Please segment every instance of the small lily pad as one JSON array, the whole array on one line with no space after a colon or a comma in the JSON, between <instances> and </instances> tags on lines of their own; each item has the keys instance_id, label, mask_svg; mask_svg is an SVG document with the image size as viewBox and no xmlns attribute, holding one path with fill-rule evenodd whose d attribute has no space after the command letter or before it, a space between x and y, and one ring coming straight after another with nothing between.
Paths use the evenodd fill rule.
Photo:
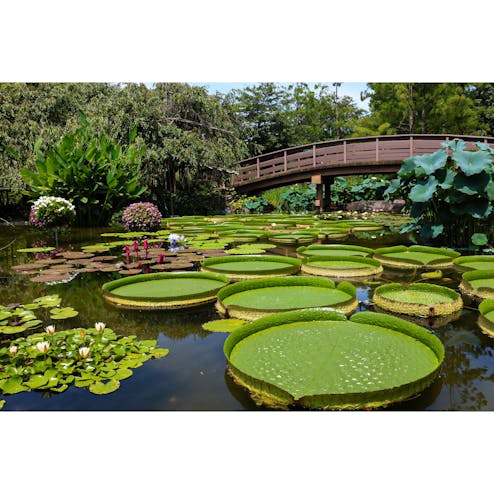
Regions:
<instances>
[{"instance_id":1,"label":"small lily pad","mask_svg":"<svg viewBox=\"0 0 494 494\"><path fill-rule=\"evenodd\" d=\"M21 384L22 382L22 376L16 376L4 381L1 385L4 394L15 394L24 391L28 390L29 388Z\"/></svg>"},{"instance_id":2,"label":"small lily pad","mask_svg":"<svg viewBox=\"0 0 494 494\"><path fill-rule=\"evenodd\" d=\"M89 385L89 391L93 393L98 395L107 394L111 393L117 390L120 386L120 381L113 379L111 379L105 383L103 382L97 382Z\"/></svg>"},{"instance_id":3,"label":"small lily pad","mask_svg":"<svg viewBox=\"0 0 494 494\"><path fill-rule=\"evenodd\" d=\"M0 400L0 410L2 409L6 402L5 400Z\"/></svg>"},{"instance_id":4,"label":"small lily pad","mask_svg":"<svg viewBox=\"0 0 494 494\"><path fill-rule=\"evenodd\" d=\"M231 332L237 329L247 323L245 321L238 319L221 319L219 320L211 321L203 324L202 328L208 331L215 332Z\"/></svg>"},{"instance_id":5,"label":"small lily pad","mask_svg":"<svg viewBox=\"0 0 494 494\"><path fill-rule=\"evenodd\" d=\"M66 319L77 316L79 312L75 310L71 307L65 307L63 308L54 308L50 310L50 315L51 319L55 319L59 320Z\"/></svg>"},{"instance_id":6,"label":"small lily pad","mask_svg":"<svg viewBox=\"0 0 494 494\"><path fill-rule=\"evenodd\" d=\"M31 248L26 248L18 249L17 252L28 253L39 253L50 252L56 249L54 248L56 247L35 247Z\"/></svg>"}]
</instances>

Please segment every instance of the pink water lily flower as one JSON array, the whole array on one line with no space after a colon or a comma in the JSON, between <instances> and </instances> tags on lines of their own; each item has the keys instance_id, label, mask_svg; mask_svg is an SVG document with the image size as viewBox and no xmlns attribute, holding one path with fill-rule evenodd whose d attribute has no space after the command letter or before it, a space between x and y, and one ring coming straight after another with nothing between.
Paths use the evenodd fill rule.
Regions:
<instances>
[{"instance_id":1,"label":"pink water lily flower","mask_svg":"<svg viewBox=\"0 0 494 494\"><path fill-rule=\"evenodd\" d=\"M45 330L47 334L53 336L55 332L55 326L51 325L48 325Z\"/></svg>"},{"instance_id":2,"label":"pink water lily flower","mask_svg":"<svg viewBox=\"0 0 494 494\"><path fill-rule=\"evenodd\" d=\"M40 353L46 354L47 353L50 346L49 342L45 341L41 341L43 342L38 342L36 345L36 347Z\"/></svg>"}]
</instances>

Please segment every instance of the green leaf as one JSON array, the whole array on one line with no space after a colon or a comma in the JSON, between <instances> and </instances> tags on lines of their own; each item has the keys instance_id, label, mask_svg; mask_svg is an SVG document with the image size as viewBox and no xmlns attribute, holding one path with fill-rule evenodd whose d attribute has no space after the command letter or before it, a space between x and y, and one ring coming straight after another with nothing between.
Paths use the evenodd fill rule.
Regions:
<instances>
[{"instance_id":1,"label":"green leaf","mask_svg":"<svg viewBox=\"0 0 494 494\"><path fill-rule=\"evenodd\" d=\"M424 171L426 175L432 175L435 171L444 167L448 158L448 154L443 148L433 153L414 157L414 162L416 167L421 167Z\"/></svg>"},{"instance_id":2,"label":"green leaf","mask_svg":"<svg viewBox=\"0 0 494 494\"><path fill-rule=\"evenodd\" d=\"M10 313L12 312L4 311L0 311L0 321L10 318L12 314Z\"/></svg>"},{"instance_id":3,"label":"green leaf","mask_svg":"<svg viewBox=\"0 0 494 494\"><path fill-rule=\"evenodd\" d=\"M444 225L440 224L425 223L421 228L420 231L420 235L427 239L434 238L438 237L443 231L444 229Z\"/></svg>"},{"instance_id":4,"label":"green leaf","mask_svg":"<svg viewBox=\"0 0 494 494\"><path fill-rule=\"evenodd\" d=\"M134 372L130 369L125 367L123 368L118 368L113 377L114 380L118 380L120 381L128 378L132 376Z\"/></svg>"},{"instance_id":5,"label":"green leaf","mask_svg":"<svg viewBox=\"0 0 494 494\"><path fill-rule=\"evenodd\" d=\"M481 171L492 172L492 157L487 151L455 151L453 154L453 158L461 170L468 176L474 175L483 172Z\"/></svg>"},{"instance_id":6,"label":"green leaf","mask_svg":"<svg viewBox=\"0 0 494 494\"><path fill-rule=\"evenodd\" d=\"M93 393L98 395L107 394L111 393L117 390L120 386L120 382L114 379L110 379L109 381L105 383L101 382L97 382L89 385L89 391Z\"/></svg>"},{"instance_id":7,"label":"green leaf","mask_svg":"<svg viewBox=\"0 0 494 494\"><path fill-rule=\"evenodd\" d=\"M476 233L471 236L472 245L473 244L478 246L482 246L487 244L488 242L488 238L486 234L482 233Z\"/></svg>"},{"instance_id":8,"label":"green leaf","mask_svg":"<svg viewBox=\"0 0 494 494\"><path fill-rule=\"evenodd\" d=\"M221 319L219 320L211 321L203 324L202 326L204 330L215 332L231 332L246 324L246 321L241 320L237 319Z\"/></svg>"},{"instance_id":9,"label":"green leaf","mask_svg":"<svg viewBox=\"0 0 494 494\"><path fill-rule=\"evenodd\" d=\"M169 353L169 349L163 348L156 348L152 350L151 350L150 354L152 357L153 358L162 358L168 355ZM129 367L133 367L135 366L131 366Z\"/></svg>"},{"instance_id":10,"label":"green leaf","mask_svg":"<svg viewBox=\"0 0 494 494\"><path fill-rule=\"evenodd\" d=\"M50 310L50 315L51 319L60 320L66 319L74 317L78 315L78 311L75 310L71 307L66 307L62 308L54 308Z\"/></svg>"},{"instance_id":11,"label":"green leaf","mask_svg":"<svg viewBox=\"0 0 494 494\"><path fill-rule=\"evenodd\" d=\"M33 375L31 375L29 379L25 384L27 386L32 389L36 389L47 384L49 380L46 376L37 374Z\"/></svg>"},{"instance_id":12,"label":"green leaf","mask_svg":"<svg viewBox=\"0 0 494 494\"><path fill-rule=\"evenodd\" d=\"M23 379L22 376L16 376L9 379L2 383L2 389L4 394L14 394L28 390L29 388L21 384Z\"/></svg>"},{"instance_id":13,"label":"green leaf","mask_svg":"<svg viewBox=\"0 0 494 494\"><path fill-rule=\"evenodd\" d=\"M433 196L436 191L438 183L434 176L430 176L426 182L418 183L411 189L409 196L410 200L414 202L426 202L430 200Z\"/></svg>"},{"instance_id":14,"label":"green leaf","mask_svg":"<svg viewBox=\"0 0 494 494\"><path fill-rule=\"evenodd\" d=\"M485 191L486 187L490 180L490 176L486 172L482 172L471 176L466 176L462 174L457 175L454 180L454 186L458 191L468 195L476 195Z\"/></svg>"},{"instance_id":15,"label":"green leaf","mask_svg":"<svg viewBox=\"0 0 494 494\"><path fill-rule=\"evenodd\" d=\"M0 410L3 408L6 402L6 400L0 400Z\"/></svg>"}]
</instances>

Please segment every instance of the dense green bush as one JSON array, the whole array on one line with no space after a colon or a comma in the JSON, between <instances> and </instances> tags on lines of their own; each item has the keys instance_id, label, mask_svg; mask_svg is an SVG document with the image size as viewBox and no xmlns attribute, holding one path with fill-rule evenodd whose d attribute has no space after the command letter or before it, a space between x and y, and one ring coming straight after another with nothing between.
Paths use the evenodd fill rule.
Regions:
<instances>
[{"instance_id":1,"label":"dense green bush","mask_svg":"<svg viewBox=\"0 0 494 494\"><path fill-rule=\"evenodd\" d=\"M398 173L398 178L392 181L387 190L387 195L394 194L398 189L407 201L412 221L403 228L402 232L417 232L424 239L437 239L454 247L468 246L472 241L486 243L491 232L493 219L494 181L493 150L485 143L476 143L477 150L467 151L465 142L461 140L442 142L442 148L435 152L405 159Z\"/></svg>"},{"instance_id":2,"label":"dense green bush","mask_svg":"<svg viewBox=\"0 0 494 494\"><path fill-rule=\"evenodd\" d=\"M331 188L331 200L336 203L345 204L356 201L384 200L384 193L390 184L390 180L378 176L364 177L359 176L349 178L341 177L336 177L333 185Z\"/></svg>"},{"instance_id":3,"label":"dense green bush","mask_svg":"<svg viewBox=\"0 0 494 494\"><path fill-rule=\"evenodd\" d=\"M281 209L286 212L294 213L313 211L315 207L316 192L315 187L299 184L289 187L280 195L281 205Z\"/></svg>"},{"instance_id":4,"label":"dense green bush","mask_svg":"<svg viewBox=\"0 0 494 494\"><path fill-rule=\"evenodd\" d=\"M28 194L32 197L47 195L63 196L73 203L77 212L77 222L81 225L107 225L114 211L121 209L129 203L143 194L146 189L140 185L139 163L143 148L134 144L135 130L131 132L130 140L131 144L125 148L103 134L97 135L85 117L81 116L81 126L74 132L68 132L56 146L48 148L44 153L41 149L42 143L39 139L36 145L37 155L35 171L25 168L21 170L22 177L29 189Z\"/></svg>"}]
</instances>

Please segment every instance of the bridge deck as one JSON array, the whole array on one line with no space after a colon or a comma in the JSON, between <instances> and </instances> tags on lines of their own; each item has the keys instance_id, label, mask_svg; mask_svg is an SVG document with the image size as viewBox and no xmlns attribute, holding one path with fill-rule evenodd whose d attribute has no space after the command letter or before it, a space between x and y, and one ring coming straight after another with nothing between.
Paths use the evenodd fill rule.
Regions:
<instances>
[{"instance_id":1,"label":"bridge deck","mask_svg":"<svg viewBox=\"0 0 494 494\"><path fill-rule=\"evenodd\" d=\"M257 156L239 162L240 168L238 174L233 177L232 184L240 193L254 193L279 186L308 181L315 175L326 177L341 175L352 175L396 172L405 158L415 155L434 152L440 148L442 142L458 138L467 142L467 149L473 149L475 142L485 142L494 148L494 137L452 135L405 134L401 135L353 138L315 143L286 149Z\"/></svg>"}]
</instances>

